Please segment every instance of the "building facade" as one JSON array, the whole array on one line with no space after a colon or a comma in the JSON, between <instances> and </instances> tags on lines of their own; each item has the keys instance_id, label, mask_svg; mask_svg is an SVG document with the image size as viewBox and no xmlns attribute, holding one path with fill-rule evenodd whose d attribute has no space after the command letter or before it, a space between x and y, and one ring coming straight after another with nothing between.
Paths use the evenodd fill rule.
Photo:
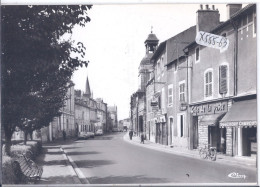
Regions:
<instances>
[{"instance_id":1,"label":"building facade","mask_svg":"<svg viewBox=\"0 0 260 187\"><path fill-rule=\"evenodd\" d=\"M153 65L151 62L151 58L153 54L157 48L159 40L158 39L156 35L151 31L144 43L145 45L145 55L143 59L141 61L139 67L139 87L137 91L131 96L131 117L131 121L134 132L138 135L140 135L140 133L144 133L146 139L150 139L150 129L151 127L149 122L147 122L147 109L146 86L149 80L151 79L152 73L154 70Z\"/></svg>"},{"instance_id":2,"label":"building facade","mask_svg":"<svg viewBox=\"0 0 260 187\"><path fill-rule=\"evenodd\" d=\"M98 121L95 125L95 130L100 129L102 129L104 133L105 131L106 133L107 119L107 104L103 102L103 99L99 98L96 99L97 105L97 121Z\"/></svg>"},{"instance_id":3,"label":"building facade","mask_svg":"<svg viewBox=\"0 0 260 187\"><path fill-rule=\"evenodd\" d=\"M75 116L76 126L78 126L78 132L95 132L95 123L97 123L98 122L97 117L97 102L92 98L92 94L91 92L88 77L86 80L85 92L83 94L80 90L76 90L75 93Z\"/></svg>"},{"instance_id":4,"label":"building facade","mask_svg":"<svg viewBox=\"0 0 260 187\"><path fill-rule=\"evenodd\" d=\"M139 90L131 96L131 123L132 127L137 133L144 131L148 140L161 144L182 147L188 149L198 149L199 147L210 146L216 147L217 151L230 156L255 156L257 149L257 124L256 77L257 73L256 28L256 4L250 4L242 8L242 4L229 4L226 6L228 14L227 22L220 22L220 15L218 9L213 5L212 7L202 5L196 14L197 21L196 25L191 27L186 30L163 42L159 45L150 57L150 66L146 70L144 67L142 71L145 76L141 79L146 85L144 90L139 86ZM225 50L221 50L197 44L195 40L196 36L201 31L217 35L223 37L223 41L229 41L228 46ZM143 110L142 102L145 102L145 110Z\"/></svg>"},{"instance_id":5,"label":"building facade","mask_svg":"<svg viewBox=\"0 0 260 187\"><path fill-rule=\"evenodd\" d=\"M48 127L45 127L41 129L41 133L42 141L45 142L52 141L54 140L63 138L63 131L67 132L66 133L66 137L75 137L77 134L77 127L75 124L75 102L74 97L75 99L74 90L74 85L71 81L70 83L72 87L68 88L67 94L67 98L65 101L65 105L61 109L61 116L57 117L55 117L53 121L50 123Z\"/></svg>"},{"instance_id":6,"label":"building facade","mask_svg":"<svg viewBox=\"0 0 260 187\"><path fill-rule=\"evenodd\" d=\"M197 31L203 31L222 36L226 37L229 41L229 47L224 51L199 45L194 42L186 47L189 55L189 62L191 67L190 74L190 101L189 106L192 117L190 123L191 124L190 131L190 146L192 149L208 145L216 147L218 152L229 155L247 156L254 155L256 151L256 53L256 29L255 25L256 17L255 11L256 5L248 5L242 9L242 5L237 5L228 4L227 9L230 14L228 20L224 22L203 30L199 25L202 21L197 23ZM202 15L206 13L209 22L216 18L217 10L211 9L201 10L197 11L197 15ZM245 114L241 114L239 110L243 110Z\"/></svg>"},{"instance_id":7,"label":"building facade","mask_svg":"<svg viewBox=\"0 0 260 187\"><path fill-rule=\"evenodd\" d=\"M110 132L114 129L112 128L118 128L118 123L117 110L117 106L109 106L107 107L109 118L109 125L108 129Z\"/></svg>"}]
</instances>

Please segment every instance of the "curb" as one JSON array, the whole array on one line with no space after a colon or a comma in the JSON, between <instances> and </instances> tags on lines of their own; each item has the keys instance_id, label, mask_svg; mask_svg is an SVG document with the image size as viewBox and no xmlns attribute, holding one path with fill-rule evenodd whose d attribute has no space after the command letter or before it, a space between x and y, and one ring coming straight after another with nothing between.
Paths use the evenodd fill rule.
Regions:
<instances>
[{"instance_id":1,"label":"curb","mask_svg":"<svg viewBox=\"0 0 260 187\"><path fill-rule=\"evenodd\" d=\"M73 175L73 178L74 182L76 182L76 184L90 184L89 180L88 180L78 167L70 156L69 157L67 151L65 151L60 145L60 150L62 151L65 158L66 158L66 162L68 162L68 164L71 168L75 174L75 178L76 178L75 180Z\"/></svg>"},{"instance_id":2,"label":"curb","mask_svg":"<svg viewBox=\"0 0 260 187\"><path fill-rule=\"evenodd\" d=\"M127 137L127 134L123 136L123 140L131 144L137 145L138 146L143 147L150 149L152 149L158 151L166 152L168 153L191 158L202 160L199 156L199 155L190 154L185 152L170 150L168 150L163 147L155 147L151 145L145 144L147 145L143 146L143 144L139 144L139 143L134 141L130 141ZM227 160L221 160L223 161L219 161L215 162L217 163L225 165L237 165L237 161ZM242 165L238 165L242 168L250 169L251 170L255 170L254 165L250 163L251 164ZM205 160L203 161L207 161L209 160Z\"/></svg>"},{"instance_id":3,"label":"curb","mask_svg":"<svg viewBox=\"0 0 260 187\"><path fill-rule=\"evenodd\" d=\"M181 156L185 156L187 157L200 159L199 156L198 156L191 154L183 152L178 152L170 150L168 150L163 147L159 148L160 147L154 147L150 145L145 144L147 145L144 146L143 144L140 144L134 141L131 141L126 138L127 137L126 135L122 138L127 142L135 145L139 145L138 146L147 148L159 151L167 152L168 153L175 154Z\"/></svg>"}]
</instances>

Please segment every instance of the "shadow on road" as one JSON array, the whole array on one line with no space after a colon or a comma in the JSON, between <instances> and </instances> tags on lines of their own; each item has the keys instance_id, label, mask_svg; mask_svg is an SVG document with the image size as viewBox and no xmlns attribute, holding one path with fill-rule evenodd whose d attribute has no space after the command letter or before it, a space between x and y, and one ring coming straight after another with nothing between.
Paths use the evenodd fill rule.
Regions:
<instances>
[{"instance_id":1,"label":"shadow on road","mask_svg":"<svg viewBox=\"0 0 260 187\"><path fill-rule=\"evenodd\" d=\"M106 137L98 136L94 138L96 139L94 140L112 140L114 138L112 137Z\"/></svg>"},{"instance_id":2,"label":"shadow on road","mask_svg":"<svg viewBox=\"0 0 260 187\"><path fill-rule=\"evenodd\" d=\"M80 168L90 168L99 167L105 165L110 165L115 164L115 162L108 160L81 160L79 161L75 161L76 165Z\"/></svg>"},{"instance_id":3,"label":"shadow on road","mask_svg":"<svg viewBox=\"0 0 260 187\"><path fill-rule=\"evenodd\" d=\"M168 183L171 182L164 178L159 178L145 177L144 175L126 176L116 176L110 175L112 176L104 177L94 177L88 178L91 184L132 184L149 183Z\"/></svg>"},{"instance_id":4,"label":"shadow on road","mask_svg":"<svg viewBox=\"0 0 260 187\"><path fill-rule=\"evenodd\" d=\"M100 154L100 152L92 151L88 151L84 152L68 152L68 155L82 155L95 154ZM65 149L67 149L66 147Z\"/></svg>"}]
</instances>

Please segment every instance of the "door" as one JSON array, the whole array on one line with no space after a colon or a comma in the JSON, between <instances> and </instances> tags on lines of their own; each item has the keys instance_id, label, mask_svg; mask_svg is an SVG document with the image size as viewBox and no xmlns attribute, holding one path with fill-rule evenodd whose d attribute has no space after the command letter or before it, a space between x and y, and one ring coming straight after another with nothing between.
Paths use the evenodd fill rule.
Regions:
<instances>
[{"instance_id":1,"label":"door","mask_svg":"<svg viewBox=\"0 0 260 187\"><path fill-rule=\"evenodd\" d=\"M193 119L193 149L197 149L198 147L198 116L194 116Z\"/></svg>"},{"instance_id":2,"label":"door","mask_svg":"<svg viewBox=\"0 0 260 187\"><path fill-rule=\"evenodd\" d=\"M160 128L160 123L156 123L156 143L160 143L160 133L161 135Z\"/></svg>"},{"instance_id":3,"label":"door","mask_svg":"<svg viewBox=\"0 0 260 187\"><path fill-rule=\"evenodd\" d=\"M174 131L173 122L173 118L170 118L169 122L170 120L170 144L172 144L173 140Z\"/></svg>"},{"instance_id":4,"label":"door","mask_svg":"<svg viewBox=\"0 0 260 187\"><path fill-rule=\"evenodd\" d=\"M167 145L167 127L166 123L162 123L162 130L163 134L162 135L162 143L163 145Z\"/></svg>"}]
</instances>

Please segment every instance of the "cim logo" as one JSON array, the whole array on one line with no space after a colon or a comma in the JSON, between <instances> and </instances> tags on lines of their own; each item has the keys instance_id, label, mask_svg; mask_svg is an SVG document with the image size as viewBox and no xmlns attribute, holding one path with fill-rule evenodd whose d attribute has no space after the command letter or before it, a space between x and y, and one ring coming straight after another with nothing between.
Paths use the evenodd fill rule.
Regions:
<instances>
[{"instance_id":1,"label":"cim logo","mask_svg":"<svg viewBox=\"0 0 260 187\"><path fill-rule=\"evenodd\" d=\"M233 172L229 174L228 177L233 178L237 178L235 179L241 178L245 179L246 177L246 175L240 175L239 173Z\"/></svg>"}]
</instances>

